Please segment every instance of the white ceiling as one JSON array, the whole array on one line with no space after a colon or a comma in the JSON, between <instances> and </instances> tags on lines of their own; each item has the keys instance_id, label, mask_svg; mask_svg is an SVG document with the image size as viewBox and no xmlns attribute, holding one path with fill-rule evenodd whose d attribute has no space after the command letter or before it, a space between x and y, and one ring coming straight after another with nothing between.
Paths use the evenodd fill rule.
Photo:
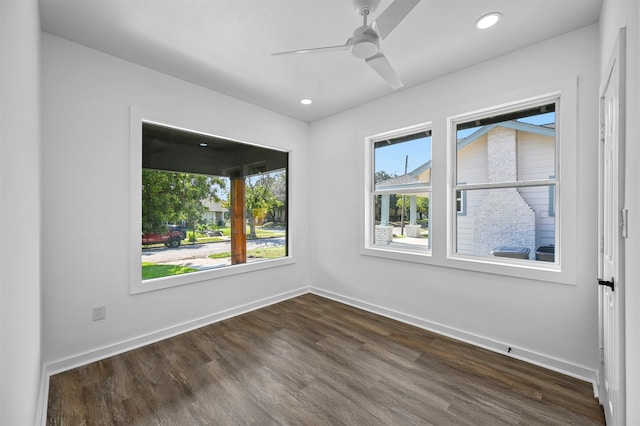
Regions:
<instances>
[{"instance_id":1,"label":"white ceiling","mask_svg":"<svg viewBox=\"0 0 640 426\"><path fill-rule=\"evenodd\" d=\"M43 30L113 55L304 121L311 122L394 92L363 60L354 57L347 51L273 57L272 52L343 44L362 23L350 0L39 0ZM419 4L380 45L406 86L403 90L443 75L599 21L601 0L422 0ZM473 26L477 18L493 10L502 13L503 19L492 29L481 31ZM373 20L390 4L392 0L383 0L373 15ZM303 106L298 101L305 97L313 99L313 105Z\"/></svg>"}]
</instances>

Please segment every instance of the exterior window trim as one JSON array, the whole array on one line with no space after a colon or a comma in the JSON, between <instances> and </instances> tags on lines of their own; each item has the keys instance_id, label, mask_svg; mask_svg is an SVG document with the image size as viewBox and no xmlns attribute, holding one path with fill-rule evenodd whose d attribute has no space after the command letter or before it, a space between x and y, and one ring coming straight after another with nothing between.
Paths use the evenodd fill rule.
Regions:
<instances>
[{"instance_id":1,"label":"exterior window trim","mask_svg":"<svg viewBox=\"0 0 640 426\"><path fill-rule=\"evenodd\" d=\"M287 176L288 194L287 211L288 231L288 253L286 257L230 266L185 274L165 277L142 281L141 274L141 245L140 241L142 204L141 200L142 184L142 122L159 123L166 126L171 126L193 132L221 137L208 130L205 125L194 124L187 120L137 107L131 105L130 112L130 224L129 228L130 288L130 294L138 294L178 286L192 284L240 274L254 272L271 268L292 264L296 262L293 232L295 221L292 206L294 156L293 151L242 141L238 142L261 146L271 149L287 152L289 157ZM223 137L229 140L238 140L233 138Z\"/></svg>"}]
</instances>

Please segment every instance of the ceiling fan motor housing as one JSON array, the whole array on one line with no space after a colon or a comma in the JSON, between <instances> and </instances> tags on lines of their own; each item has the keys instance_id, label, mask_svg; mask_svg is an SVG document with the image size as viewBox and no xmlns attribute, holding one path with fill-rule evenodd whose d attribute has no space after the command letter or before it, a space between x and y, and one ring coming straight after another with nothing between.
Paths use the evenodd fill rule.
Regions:
<instances>
[{"instance_id":1,"label":"ceiling fan motor housing","mask_svg":"<svg viewBox=\"0 0 640 426\"><path fill-rule=\"evenodd\" d=\"M361 26L354 31L351 53L356 57L367 59L377 54L379 50L379 36L370 26Z\"/></svg>"}]
</instances>

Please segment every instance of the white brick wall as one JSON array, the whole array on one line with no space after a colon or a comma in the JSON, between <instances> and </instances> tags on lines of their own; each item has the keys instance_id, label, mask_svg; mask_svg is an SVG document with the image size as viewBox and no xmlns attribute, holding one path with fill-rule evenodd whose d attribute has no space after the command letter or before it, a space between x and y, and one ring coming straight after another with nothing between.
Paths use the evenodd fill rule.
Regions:
<instances>
[{"instance_id":1,"label":"white brick wall","mask_svg":"<svg viewBox=\"0 0 640 426\"><path fill-rule=\"evenodd\" d=\"M488 192L475 216L473 231L473 254L487 256L491 255L492 250L501 246L529 247L531 257L535 254L536 232L536 222L535 213L524 200L515 188L507 188L505 189L493 189Z\"/></svg>"},{"instance_id":2,"label":"white brick wall","mask_svg":"<svg viewBox=\"0 0 640 426\"><path fill-rule=\"evenodd\" d=\"M374 235L375 240L374 245L388 245L392 241L393 233L393 227L384 225L376 225Z\"/></svg>"},{"instance_id":3,"label":"white brick wall","mask_svg":"<svg viewBox=\"0 0 640 426\"><path fill-rule=\"evenodd\" d=\"M491 251L502 246L524 247L529 248L531 257L535 254L536 234L536 216L534 211L515 188L488 190L475 214L473 229L473 254L486 256L491 255ZM495 182L516 181L518 176L517 159L516 130L507 128L497 127L488 133L487 153L489 182Z\"/></svg>"}]
</instances>

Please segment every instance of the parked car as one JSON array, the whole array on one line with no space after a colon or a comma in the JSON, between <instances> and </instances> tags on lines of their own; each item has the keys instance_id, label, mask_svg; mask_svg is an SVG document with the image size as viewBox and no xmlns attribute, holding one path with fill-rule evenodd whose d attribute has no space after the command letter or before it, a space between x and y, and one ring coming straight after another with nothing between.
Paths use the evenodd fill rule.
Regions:
<instances>
[{"instance_id":1,"label":"parked car","mask_svg":"<svg viewBox=\"0 0 640 426\"><path fill-rule=\"evenodd\" d=\"M166 247L176 248L180 246L182 240L186 238L186 230L184 227L177 225L168 225L166 231L162 232L151 232L142 234L142 244L144 245L159 244L164 243Z\"/></svg>"}]
</instances>

